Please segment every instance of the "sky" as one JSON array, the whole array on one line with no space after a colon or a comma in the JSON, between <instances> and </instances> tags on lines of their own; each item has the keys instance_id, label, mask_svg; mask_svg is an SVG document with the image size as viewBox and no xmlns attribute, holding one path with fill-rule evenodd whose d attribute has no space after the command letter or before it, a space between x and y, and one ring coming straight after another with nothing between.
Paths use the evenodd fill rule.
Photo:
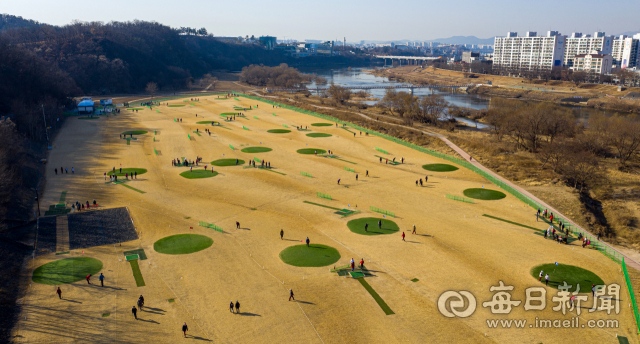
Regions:
<instances>
[{"instance_id":1,"label":"sky","mask_svg":"<svg viewBox=\"0 0 640 344\"><path fill-rule=\"evenodd\" d=\"M393 1L369 0L329 0L319 1L297 0L237 0L231 1L207 0L126 0L97 1L93 0L25 0L15 1L3 0L0 12L55 25L65 25L74 20L103 22L139 20L154 21L173 27L204 27L216 36L270 35L282 39L297 39L342 40L344 36L348 42L358 42L362 40L426 40L456 36L476 36L480 38L503 36L509 31L515 31L522 35L527 31L536 31L540 34L549 30L559 31L565 35L574 32L591 33L604 30L608 35L631 31L640 32L640 0L614 0L609 2L598 0L516 0L506 1L484 0L397 0Z\"/></svg>"}]
</instances>

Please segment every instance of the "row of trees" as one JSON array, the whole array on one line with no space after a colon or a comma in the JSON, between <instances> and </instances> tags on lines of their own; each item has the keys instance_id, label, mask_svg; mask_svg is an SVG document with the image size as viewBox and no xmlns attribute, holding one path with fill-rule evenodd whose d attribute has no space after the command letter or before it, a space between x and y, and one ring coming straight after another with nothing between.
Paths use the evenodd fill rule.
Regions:
<instances>
[{"instance_id":1,"label":"row of trees","mask_svg":"<svg viewBox=\"0 0 640 344\"><path fill-rule=\"evenodd\" d=\"M296 69L288 66L287 64L283 63L276 67L272 67L261 65L251 65L243 68L240 76L240 80L251 85L266 87L300 88L313 80L314 76L301 73Z\"/></svg>"},{"instance_id":2,"label":"row of trees","mask_svg":"<svg viewBox=\"0 0 640 344\"><path fill-rule=\"evenodd\" d=\"M609 75L600 74L583 71L575 71L567 67L559 68L543 68L539 66L530 67L493 65L489 63L474 63L468 64L462 63L452 64L448 64L444 62L437 62L432 65L437 68L459 71L469 73L488 74L515 77L521 77L528 80L530 84L535 80L540 80L547 82L554 80L573 82L576 86L583 83L614 83L629 86L640 86L640 74L626 69L618 70Z\"/></svg>"},{"instance_id":3,"label":"row of trees","mask_svg":"<svg viewBox=\"0 0 640 344\"><path fill-rule=\"evenodd\" d=\"M486 118L496 139L502 141L514 142L516 149L526 150L537 155L542 162L542 168L550 168L561 176L571 185L581 190L586 186L592 185L600 179L605 179L601 158L616 158L621 170L627 170L629 161L637 161L640 156L640 122L632 118L619 116L609 117L597 114L590 117L586 125L577 123L572 110L548 103L536 103L532 104L517 100L492 99Z\"/></svg>"},{"instance_id":4,"label":"row of trees","mask_svg":"<svg viewBox=\"0 0 640 344\"><path fill-rule=\"evenodd\" d=\"M424 96L420 97L414 96L407 92L402 91L398 92L394 89L388 89L383 98L377 105L386 109L392 114L401 117L409 124L416 122L439 126L443 124L446 117L449 104L442 96L438 95Z\"/></svg>"}]
</instances>

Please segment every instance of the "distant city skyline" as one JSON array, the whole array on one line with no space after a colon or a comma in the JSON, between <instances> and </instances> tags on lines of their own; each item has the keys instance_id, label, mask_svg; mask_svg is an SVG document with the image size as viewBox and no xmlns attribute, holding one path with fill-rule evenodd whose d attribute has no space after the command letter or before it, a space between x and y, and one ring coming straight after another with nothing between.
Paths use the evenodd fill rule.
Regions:
<instances>
[{"instance_id":1,"label":"distant city skyline","mask_svg":"<svg viewBox=\"0 0 640 344\"><path fill-rule=\"evenodd\" d=\"M295 39L301 41L306 39L333 40L358 42L362 40L385 41L411 40L424 41L455 36L475 36L479 38L488 38L505 35L509 30L524 34L528 31L544 32L554 30L567 34L578 31L589 35L596 31L605 31L608 36L628 32L640 32L640 23L636 16L640 11L640 0L617 0L613 6L603 6L602 1L588 0L565 0L561 1L541 0L534 3L488 0L483 2L463 0L445 2L431 1L403 0L392 2L378 0L360 1L343 1L329 0L318 2L275 0L269 1L247 0L231 2L221 1L188 0L179 2L162 0L156 1L135 1L113 0L101 2L89 2L77 0L24 0L3 3L1 12L55 25L69 25L73 20L106 22L139 20L154 21L173 27L203 27L216 36L270 35L282 39Z\"/></svg>"}]
</instances>

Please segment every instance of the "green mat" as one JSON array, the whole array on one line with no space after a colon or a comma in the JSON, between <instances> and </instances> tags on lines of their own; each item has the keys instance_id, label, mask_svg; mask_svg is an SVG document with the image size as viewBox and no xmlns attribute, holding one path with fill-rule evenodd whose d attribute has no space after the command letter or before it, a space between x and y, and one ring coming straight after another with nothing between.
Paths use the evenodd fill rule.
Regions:
<instances>
[{"instance_id":1,"label":"green mat","mask_svg":"<svg viewBox=\"0 0 640 344\"><path fill-rule=\"evenodd\" d=\"M130 261L129 261L137 287L141 287L146 285L143 278L139 267L138 260L132 260Z\"/></svg>"},{"instance_id":2,"label":"green mat","mask_svg":"<svg viewBox=\"0 0 640 344\"><path fill-rule=\"evenodd\" d=\"M135 249L137 250L132 250L123 252L124 256L136 254L138 255L140 260L146 260L147 258L144 249Z\"/></svg>"},{"instance_id":3,"label":"green mat","mask_svg":"<svg viewBox=\"0 0 640 344\"><path fill-rule=\"evenodd\" d=\"M369 293L384 312L386 315L390 315L395 314L386 303L379 295L368 283L364 278L359 278L357 279L361 284Z\"/></svg>"}]
</instances>

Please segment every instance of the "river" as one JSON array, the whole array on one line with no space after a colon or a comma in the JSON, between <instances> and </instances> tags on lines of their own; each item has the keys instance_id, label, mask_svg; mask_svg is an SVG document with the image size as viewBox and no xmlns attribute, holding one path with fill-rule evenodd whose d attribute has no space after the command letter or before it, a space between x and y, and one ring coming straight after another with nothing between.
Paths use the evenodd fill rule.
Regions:
<instances>
[{"instance_id":1,"label":"river","mask_svg":"<svg viewBox=\"0 0 640 344\"><path fill-rule=\"evenodd\" d=\"M367 68L346 68L342 69L329 69L315 70L301 69L301 72L308 73L314 73L327 79L328 83L332 82L337 85L344 86L389 86L407 84L382 77L376 76L366 73ZM491 97L473 94L459 93L443 90L415 89L414 95L421 96L433 94L438 94L444 97L451 105L478 110L487 108L489 104ZM606 111L595 109L576 106L567 106L574 109L574 115L579 122L586 122L591 115L600 113L609 116L616 114L610 111ZM489 128L486 124L474 121L466 118L456 117L457 120L471 126L476 126L479 128ZM375 98L382 99L386 91L385 89L372 89L367 91ZM364 101L369 105L375 105L378 101ZM316 87L315 83L311 83L307 88L312 89ZM327 87L323 85L320 87Z\"/></svg>"}]
</instances>

